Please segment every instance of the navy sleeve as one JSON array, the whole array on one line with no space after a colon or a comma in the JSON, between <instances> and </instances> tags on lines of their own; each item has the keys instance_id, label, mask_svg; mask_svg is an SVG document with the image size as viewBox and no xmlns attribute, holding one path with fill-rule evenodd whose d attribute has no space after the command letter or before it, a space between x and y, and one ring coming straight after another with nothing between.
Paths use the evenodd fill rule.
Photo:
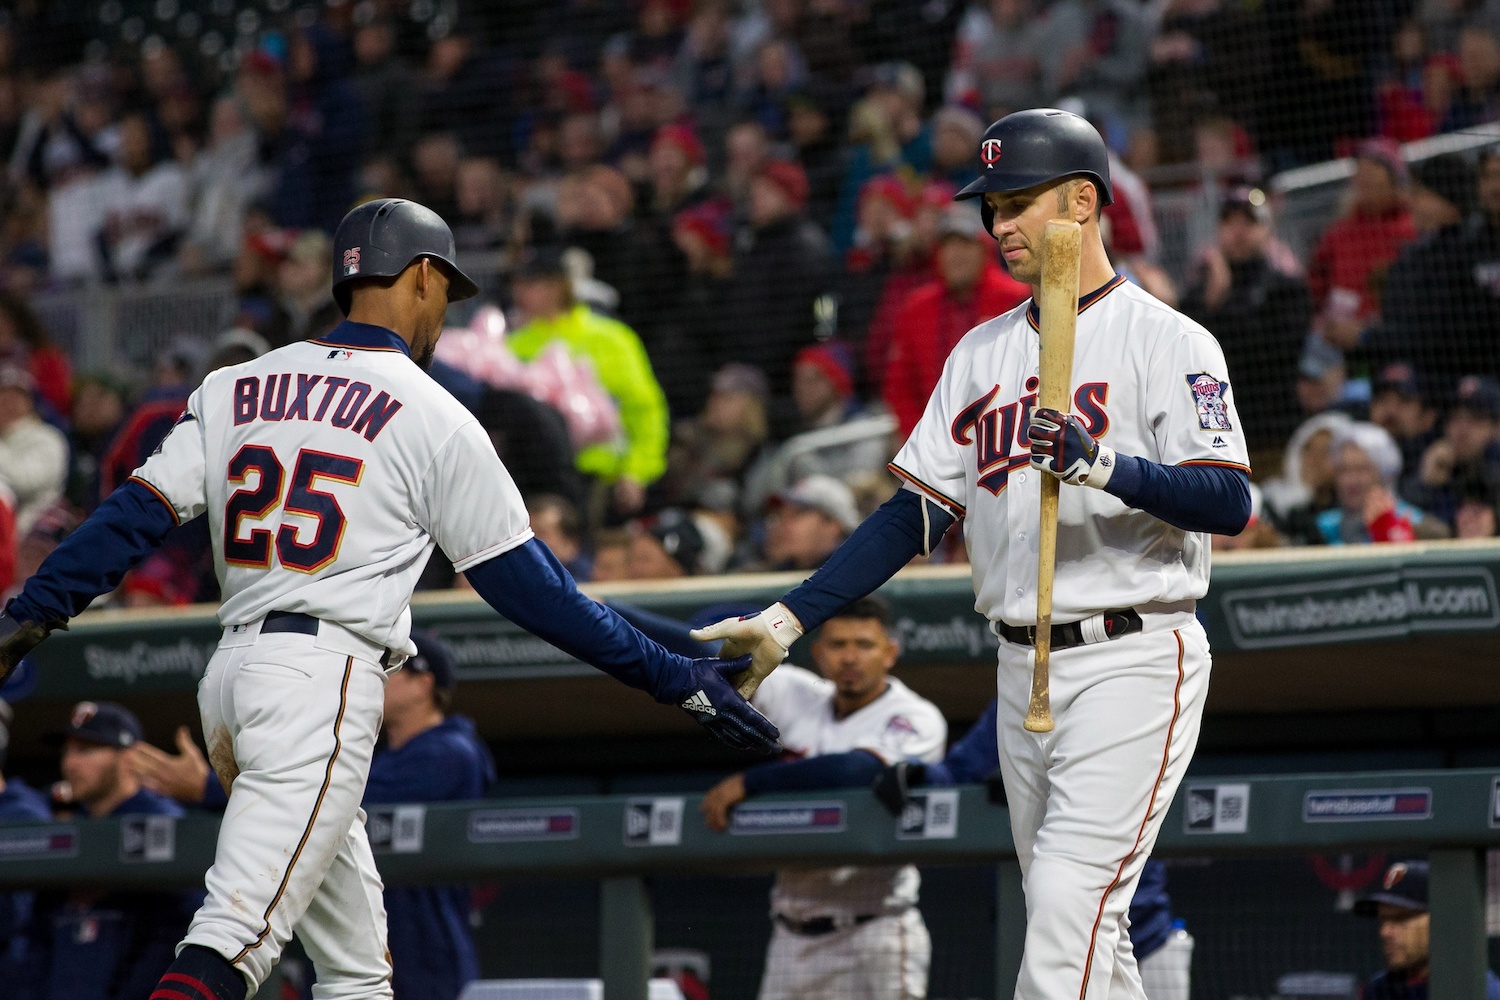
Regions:
<instances>
[{"instance_id":1,"label":"navy sleeve","mask_svg":"<svg viewBox=\"0 0 1500 1000\"><path fill-rule=\"evenodd\" d=\"M703 643L690 638L690 626L675 619L655 613L631 604L611 600L604 603L615 611L631 625L672 652L692 658L717 657L720 643Z\"/></svg>"},{"instance_id":2,"label":"navy sleeve","mask_svg":"<svg viewBox=\"0 0 1500 1000\"><path fill-rule=\"evenodd\" d=\"M929 552L957 520L951 513L909 490L901 489L861 524L812 577L783 597L782 602L797 618L805 632L810 632L852 602L871 593L921 553Z\"/></svg>"},{"instance_id":3,"label":"navy sleeve","mask_svg":"<svg viewBox=\"0 0 1500 1000\"><path fill-rule=\"evenodd\" d=\"M661 703L677 704L690 693L691 678L685 660L648 638L612 610L581 593L569 573L544 544L534 538L517 547L466 570L466 576L478 594L505 617L567 653L631 686L649 693Z\"/></svg>"},{"instance_id":4,"label":"navy sleeve","mask_svg":"<svg viewBox=\"0 0 1500 1000\"><path fill-rule=\"evenodd\" d=\"M84 610L96 597L114 590L129 569L157 547L177 524L176 514L164 500L139 480L130 480L114 491L80 527L65 538L27 581L21 593L11 600L6 608L16 620L42 622L66 621Z\"/></svg>"},{"instance_id":5,"label":"navy sleeve","mask_svg":"<svg viewBox=\"0 0 1500 1000\"><path fill-rule=\"evenodd\" d=\"M221 811L227 806L228 796L216 772L211 768L205 780L201 806L206 809L217 811Z\"/></svg>"},{"instance_id":6,"label":"navy sleeve","mask_svg":"<svg viewBox=\"0 0 1500 1000\"><path fill-rule=\"evenodd\" d=\"M855 750L843 753L825 755L796 761L767 763L749 768L744 773L745 790L749 796L777 792L870 787L883 769L882 761L869 751Z\"/></svg>"},{"instance_id":7,"label":"navy sleeve","mask_svg":"<svg viewBox=\"0 0 1500 1000\"><path fill-rule=\"evenodd\" d=\"M998 707L996 699L992 699L981 717L961 739L952 745L941 765L929 765L927 769L928 785L979 783L999 768L999 756L997 722Z\"/></svg>"},{"instance_id":8,"label":"navy sleeve","mask_svg":"<svg viewBox=\"0 0 1500 1000\"><path fill-rule=\"evenodd\" d=\"M1163 465L1142 458L1116 453L1117 466L1104 490L1128 504L1186 531L1231 535L1239 534L1248 523L1251 510L1248 474L1241 468L1210 465Z\"/></svg>"}]
</instances>

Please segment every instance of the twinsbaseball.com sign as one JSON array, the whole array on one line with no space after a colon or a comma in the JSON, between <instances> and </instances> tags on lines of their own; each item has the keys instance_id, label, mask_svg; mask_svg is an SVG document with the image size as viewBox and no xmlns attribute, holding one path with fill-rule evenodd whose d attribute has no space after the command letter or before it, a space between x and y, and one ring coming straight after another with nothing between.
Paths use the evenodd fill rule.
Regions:
<instances>
[{"instance_id":1,"label":"twinsbaseball.com sign","mask_svg":"<svg viewBox=\"0 0 1500 1000\"><path fill-rule=\"evenodd\" d=\"M1230 591L1220 599L1236 647L1251 649L1407 636L1417 632L1486 630L1500 626L1500 604L1492 571L1484 566L1401 570Z\"/></svg>"}]
</instances>

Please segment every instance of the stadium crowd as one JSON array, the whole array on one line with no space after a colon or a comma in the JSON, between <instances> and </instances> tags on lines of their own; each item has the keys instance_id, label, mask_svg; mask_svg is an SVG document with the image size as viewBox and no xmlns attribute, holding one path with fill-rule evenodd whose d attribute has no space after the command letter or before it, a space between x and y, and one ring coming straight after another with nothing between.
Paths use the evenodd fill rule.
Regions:
<instances>
[{"instance_id":1,"label":"stadium crowd","mask_svg":"<svg viewBox=\"0 0 1500 1000\"><path fill-rule=\"evenodd\" d=\"M1112 146L1116 202L1105 213L1116 268L1202 322L1220 339L1257 464L1255 519L1228 547L1495 536L1500 473L1500 149L1405 160L1399 143L1500 120L1500 5L1493 0L1320 0L1261 4L1230 0L993 0L965 5L884 0L584 0L498 5L215 3L202 10L110 0L98 5L16 4L0 23L0 219L0 581L14 584L153 449L204 372L325 331L341 318L330 292L331 229L350 205L375 196L410 196L442 213L485 278L486 305L458 314L432 374L477 413L529 500L537 530L582 580L643 579L762 569L812 570L895 485L884 465L919 416L949 350L969 328L1022 302L1029 292L1005 273L973 207L950 199L971 173L984 124L1016 108L1057 103L1086 113ZM33 306L36 296L116 283L170 291L196 278L233 286L229 329L181 329L150 372L77 371ZM1304 261L1277 236L1269 173L1339 155L1353 158L1341 210ZM1149 183L1183 164L1216 180L1206 241L1182 268L1164 269ZM119 604L176 604L215 597L204 527L192 523L121 585ZM426 586L462 585L438 557ZM933 557L962 561L961 544Z\"/></svg>"}]
</instances>

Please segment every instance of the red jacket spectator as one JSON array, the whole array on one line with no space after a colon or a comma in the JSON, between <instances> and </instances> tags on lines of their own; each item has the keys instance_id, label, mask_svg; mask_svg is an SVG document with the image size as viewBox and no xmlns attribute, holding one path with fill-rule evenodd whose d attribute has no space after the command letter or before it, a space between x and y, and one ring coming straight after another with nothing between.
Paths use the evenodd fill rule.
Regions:
<instances>
[{"instance_id":1,"label":"red jacket spectator","mask_svg":"<svg viewBox=\"0 0 1500 1000\"><path fill-rule=\"evenodd\" d=\"M946 358L958 341L972 328L1011 309L1031 296L1029 288L1013 279L997 265L991 237L983 231L978 212L965 205L956 206L944 220L938 255L939 279L917 289L906 300L900 312L885 371L883 396L899 422L902 435L909 434L922 414L941 373Z\"/></svg>"}]
</instances>

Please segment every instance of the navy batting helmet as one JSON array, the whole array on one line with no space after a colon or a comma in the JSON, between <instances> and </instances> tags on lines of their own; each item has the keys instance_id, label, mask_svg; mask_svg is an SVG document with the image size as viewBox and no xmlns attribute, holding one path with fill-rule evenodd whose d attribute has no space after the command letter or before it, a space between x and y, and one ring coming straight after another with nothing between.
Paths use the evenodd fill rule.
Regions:
<instances>
[{"instance_id":1,"label":"navy batting helmet","mask_svg":"<svg viewBox=\"0 0 1500 1000\"><path fill-rule=\"evenodd\" d=\"M1013 113L991 124L979 144L979 177L957 193L955 200L982 197L983 193L1015 191L1072 176L1087 177L1095 182L1102 206L1112 204L1112 195L1107 148L1100 134L1087 120L1070 112L1054 109L1031 109ZM992 231L992 214L987 204L981 204L986 228Z\"/></svg>"},{"instance_id":2,"label":"navy batting helmet","mask_svg":"<svg viewBox=\"0 0 1500 1000\"><path fill-rule=\"evenodd\" d=\"M352 282L366 278L395 277L419 258L429 258L441 264L449 279L448 298L450 302L473 297L479 288L457 265L455 240L449 226L436 213L422 205L403 199L388 198L370 201L353 209L342 219L334 238L333 295L346 316L350 306Z\"/></svg>"}]
</instances>

